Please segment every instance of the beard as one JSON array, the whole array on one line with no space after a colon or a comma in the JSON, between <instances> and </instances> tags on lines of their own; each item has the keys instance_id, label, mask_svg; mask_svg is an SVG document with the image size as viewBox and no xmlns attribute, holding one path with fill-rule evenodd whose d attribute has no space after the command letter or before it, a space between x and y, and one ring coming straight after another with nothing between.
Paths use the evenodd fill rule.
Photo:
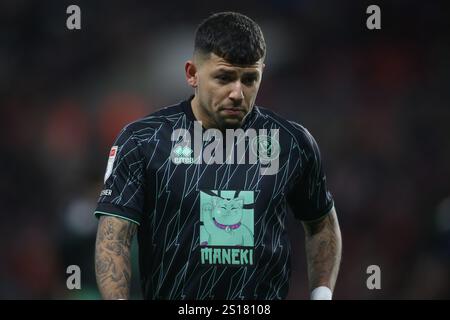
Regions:
<instances>
[{"instance_id":1,"label":"beard","mask_svg":"<svg viewBox=\"0 0 450 320\"><path fill-rule=\"evenodd\" d=\"M234 106L232 107L219 107L217 112L214 115L215 120L219 127L219 129L236 129L241 127L244 122L245 117L247 116L248 112L244 107L240 106Z\"/></svg>"},{"instance_id":2,"label":"beard","mask_svg":"<svg viewBox=\"0 0 450 320\"><path fill-rule=\"evenodd\" d=\"M219 130L223 131L227 129L237 129L241 127L244 121L245 117L246 116L231 116L233 117L227 116L223 116L219 114L216 117L216 121Z\"/></svg>"}]
</instances>

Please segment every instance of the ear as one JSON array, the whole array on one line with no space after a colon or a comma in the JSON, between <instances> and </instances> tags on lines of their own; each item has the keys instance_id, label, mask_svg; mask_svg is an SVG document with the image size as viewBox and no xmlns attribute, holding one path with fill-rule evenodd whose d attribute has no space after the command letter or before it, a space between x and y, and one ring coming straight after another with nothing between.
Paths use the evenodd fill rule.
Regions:
<instances>
[{"instance_id":1,"label":"ear","mask_svg":"<svg viewBox=\"0 0 450 320\"><path fill-rule=\"evenodd\" d=\"M185 64L185 73L188 84L192 87L195 88L198 86L197 69L197 68L193 61L192 60L188 60Z\"/></svg>"}]
</instances>

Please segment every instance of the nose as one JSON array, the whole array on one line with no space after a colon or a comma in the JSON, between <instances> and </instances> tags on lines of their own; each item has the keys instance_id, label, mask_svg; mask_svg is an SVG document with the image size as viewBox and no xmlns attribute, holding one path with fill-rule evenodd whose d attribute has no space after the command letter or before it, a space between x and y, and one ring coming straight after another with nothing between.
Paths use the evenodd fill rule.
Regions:
<instances>
[{"instance_id":1,"label":"nose","mask_svg":"<svg viewBox=\"0 0 450 320\"><path fill-rule=\"evenodd\" d=\"M233 85L232 91L230 93L229 98L237 105L241 103L244 98L243 93L242 87L242 83L240 81L236 81Z\"/></svg>"}]
</instances>

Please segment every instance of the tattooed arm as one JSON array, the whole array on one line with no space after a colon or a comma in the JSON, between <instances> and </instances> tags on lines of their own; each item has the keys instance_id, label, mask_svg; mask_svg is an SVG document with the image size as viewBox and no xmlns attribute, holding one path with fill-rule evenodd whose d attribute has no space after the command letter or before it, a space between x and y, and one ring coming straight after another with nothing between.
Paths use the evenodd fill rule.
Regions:
<instances>
[{"instance_id":1,"label":"tattooed arm","mask_svg":"<svg viewBox=\"0 0 450 320\"><path fill-rule=\"evenodd\" d=\"M333 292L338 273L341 257L341 235L338 221L334 206L327 215L322 219L309 222L303 222L305 233L305 242L308 270L309 286L311 290L320 286L325 286L330 288Z\"/></svg>"},{"instance_id":2,"label":"tattooed arm","mask_svg":"<svg viewBox=\"0 0 450 320\"><path fill-rule=\"evenodd\" d=\"M97 284L103 299L129 299L129 294L131 273L130 250L132 240L135 233L137 225L126 220L109 216L100 216L97 233L95 253L95 268Z\"/></svg>"}]
</instances>

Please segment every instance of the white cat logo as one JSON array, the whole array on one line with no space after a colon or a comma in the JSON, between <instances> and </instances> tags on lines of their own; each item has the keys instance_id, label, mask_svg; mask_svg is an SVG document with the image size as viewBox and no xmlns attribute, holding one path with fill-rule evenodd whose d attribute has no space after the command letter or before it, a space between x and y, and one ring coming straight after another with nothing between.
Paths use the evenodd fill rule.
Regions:
<instances>
[{"instance_id":1,"label":"white cat logo","mask_svg":"<svg viewBox=\"0 0 450 320\"><path fill-rule=\"evenodd\" d=\"M114 162L117 154L117 150L118 148L117 146L113 146L110 151L108 161L106 170L104 178L104 182L106 183L106 181L110 176L112 172Z\"/></svg>"}]
</instances>

